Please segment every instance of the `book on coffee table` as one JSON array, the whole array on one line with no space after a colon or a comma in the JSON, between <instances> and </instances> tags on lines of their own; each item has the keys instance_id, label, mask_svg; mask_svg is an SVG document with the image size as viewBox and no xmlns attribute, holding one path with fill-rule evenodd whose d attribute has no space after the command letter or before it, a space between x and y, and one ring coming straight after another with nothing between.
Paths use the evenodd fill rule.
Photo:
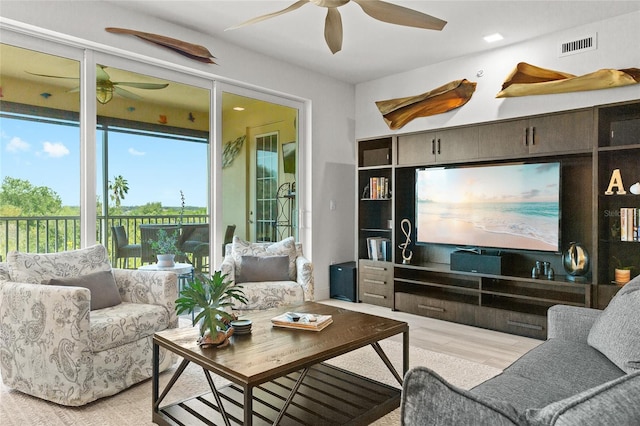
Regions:
<instances>
[{"instance_id":1,"label":"book on coffee table","mask_svg":"<svg viewBox=\"0 0 640 426\"><path fill-rule=\"evenodd\" d=\"M274 326L289 328L317 331L323 330L325 328L333 322L331 315L320 315L304 313L296 313L290 312L288 313L282 314L271 319Z\"/></svg>"}]
</instances>

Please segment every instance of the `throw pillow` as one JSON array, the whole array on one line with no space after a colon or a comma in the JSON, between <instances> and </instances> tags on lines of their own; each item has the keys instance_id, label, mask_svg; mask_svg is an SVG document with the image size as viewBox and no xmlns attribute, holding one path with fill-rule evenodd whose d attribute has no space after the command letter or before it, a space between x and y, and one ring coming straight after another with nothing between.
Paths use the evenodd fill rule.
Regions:
<instances>
[{"instance_id":1,"label":"throw pillow","mask_svg":"<svg viewBox=\"0 0 640 426\"><path fill-rule=\"evenodd\" d=\"M245 241L234 235L232 246L232 255L236 268L236 278L241 274L242 264L242 256L263 256L286 255L289 257L289 280L296 281L296 265L295 263L297 255L294 237L289 237L275 243L254 243Z\"/></svg>"},{"instance_id":2,"label":"throw pillow","mask_svg":"<svg viewBox=\"0 0 640 426\"><path fill-rule=\"evenodd\" d=\"M66 278L52 278L46 283L49 285L66 286L81 287L89 289L91 293L91 310L96 310L117 305L122 302L112 271L101 271L81 276Z\"/></svg>"},{"instance_id":3,"label":"throw pillow","mask_svg":"<svg viewBox=\"0 0 640 426\"><path fill-rule=\"evenodd\" d=\"M280 281L289 281L289 259L287 255L280 255L278 256L242 256L241 261L241 271L236 283L251 282Z\"/></svg>"},{"instance_id":4,"label":"throw pillow","mask_svg":"<svg viewBox=\"0 0 640 426\"><path fill-rule=\"evenodd\" d=\"M640 370L640 275L624 286L616 295L596 320L589 333L587 341L589 345L601 352L622 370L628 373Z\"/></svg>"},{"instance_id":5,"label":"throw pillow","mask_svg":"<svg viewBox=\"0 0 640 426\"><path fill-rule=\"evenodd\" d=\"M37 254L25 253L14 251L8 253L7 260L11 280L16 282L38 284L45 282L52 278L63 277L74 277L100 271L111 271L111 266L106 248L102 245L97 244L86 248L56 253Z\"/></svg>"}]
</instances>

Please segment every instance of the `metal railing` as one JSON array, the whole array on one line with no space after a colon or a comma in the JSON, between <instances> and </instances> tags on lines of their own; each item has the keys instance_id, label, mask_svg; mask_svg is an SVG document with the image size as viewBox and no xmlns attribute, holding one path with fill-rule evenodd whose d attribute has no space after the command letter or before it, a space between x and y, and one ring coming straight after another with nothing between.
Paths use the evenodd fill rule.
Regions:
<instances>
[{"instance_id":1,"label":"metal railing","mask_svg":"<svg viewBox=\"0 0 640 426\"><path fill-rule=\"evenodd\" d=\"M80 247L80 216L4 217L0 218L0 256L5 259L8 252L14 250L29 253L50 253L76 249ZM178 223L181 219L183 223L208 223L208 215L185 215L140 216L120 215L106 217L102 216L96 217L96 240L106 246L112 261L115 248L115 243L110 227L120 225L125 227L130 244L141 244L140 224L167 224ZM139 259L127 265L134 267L139 266Z\"/></svg>"}]
</instances>

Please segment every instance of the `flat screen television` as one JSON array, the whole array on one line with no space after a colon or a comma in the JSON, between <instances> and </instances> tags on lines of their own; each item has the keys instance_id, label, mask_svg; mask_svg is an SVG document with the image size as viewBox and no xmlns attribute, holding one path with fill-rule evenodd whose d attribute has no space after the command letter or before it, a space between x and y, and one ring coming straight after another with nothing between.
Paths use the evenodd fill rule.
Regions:
<instances>
[{"instance_id":1,"label":"flat screen television","mask_svg":"<svg viewBox=\"0 0 640 426\"><path fill-rule=\"evenodd\" d=\"M465 247L509 249L554 252L560 252L560 221L561 169L559 162L491 165L464 167L416 169L416 190L415 223L417 244L445 244Z\"/></svg>"}]
</instances>

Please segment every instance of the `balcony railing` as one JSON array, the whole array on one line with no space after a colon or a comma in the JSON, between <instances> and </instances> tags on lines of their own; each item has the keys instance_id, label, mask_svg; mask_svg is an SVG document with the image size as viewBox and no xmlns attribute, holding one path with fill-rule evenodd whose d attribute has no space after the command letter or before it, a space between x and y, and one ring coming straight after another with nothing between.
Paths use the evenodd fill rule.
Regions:
<instances>
[{"instance_id":1,"label":"balcony railing","mask_svg":"<svg viewBox=\"0 0 640 426\"><path fill-rule=\"evenodd\" d=\"M80 247L80 216L8 217L0 217L0 255L5 260L7 252L15 250L28 253L50 253L76 249ZM107 247L112 263L115 243L110 227L120 225L125 227L130 244L141 244L140 224L174 224L180 222L180 215L144 216L135 216L124 215L104 217L99 215L96 219L96 240ZM190 215L184 214L182 218L182 223L208 223L208 215ZM140 266L140 259L131 259L127 265L134 268Z\"/></svg>"}]
</instances>

